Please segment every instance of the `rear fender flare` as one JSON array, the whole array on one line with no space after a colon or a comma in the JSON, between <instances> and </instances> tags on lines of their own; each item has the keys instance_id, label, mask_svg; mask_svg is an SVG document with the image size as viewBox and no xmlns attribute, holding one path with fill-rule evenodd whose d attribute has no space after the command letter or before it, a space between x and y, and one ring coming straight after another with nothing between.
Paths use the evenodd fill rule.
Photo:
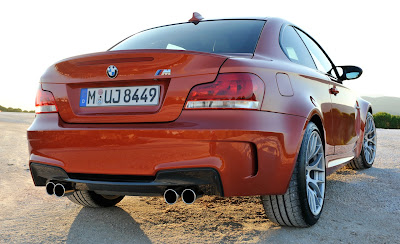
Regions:
<instances>
[{"instance_id":1,"label":"rear fender flare","mask_svg":"<svg viewBox=\"0 0 400 244\"><path fill-rule=\"evenodd\" d=\"M360 129L359 130L357 133L359 136L358 141L357 139L357 144L354 157L358 157L359 156L362 150L362 146L364 138L364 134L366 122L366 120L368 112L371 112L372 114L372 105L367 101L363 99L359 98L357 102L358 102L359 109L360 113L360 124L355 127Z\"/></svg>"},{"instance_id":2,"label":"rear fender flare","mask_svg":"<svg viewBox=\"0 0 400 244\"><path fill-rule=\"evenodd\" d=\"M310 122L314 122L317 126L320 131L322 137L324 148L325 149L325 137L326 133L325 132L325 128L323 125L324 121L321 112L316 108L315 108L311 110L306 118L299 141L298 142L297 149L297 153L296 157L295 162L292 166L291 172L290 176L292 175L296 166L300 149L304 136L307 127ZM316 123L315 121L317 117L320 121L320 124ZM289 187L290 178L290 177L289 177L287 182ZM324 149L324 151L325 155L326 153Z\"/></svg>"}]
</instances>

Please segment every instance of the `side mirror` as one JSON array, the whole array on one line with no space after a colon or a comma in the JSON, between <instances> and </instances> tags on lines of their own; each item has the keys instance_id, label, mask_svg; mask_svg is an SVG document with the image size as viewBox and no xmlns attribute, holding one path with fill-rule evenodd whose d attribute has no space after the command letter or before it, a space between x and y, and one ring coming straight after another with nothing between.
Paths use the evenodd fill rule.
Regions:
<instances>
[{"instance_id":1,"label":"side mirror","mask_svg":"<svg viewBox=\"0 0 400 244\"><path fill-rule=\"evenodd\" d=\"M339 74L341 80L350 80L359 78L363 72L362 69L356 66L337 66L336 68Z\"/></svg>"}]
</instances>

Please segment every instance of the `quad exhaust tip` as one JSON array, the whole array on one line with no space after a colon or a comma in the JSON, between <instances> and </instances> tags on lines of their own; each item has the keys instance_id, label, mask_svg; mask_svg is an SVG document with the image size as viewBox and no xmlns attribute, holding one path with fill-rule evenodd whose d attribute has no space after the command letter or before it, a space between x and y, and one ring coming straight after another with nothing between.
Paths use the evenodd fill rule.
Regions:
<instances>
[{"instance_id":1,"label":"quad exhaust tip","mask_svg":"<svg viewBox=\"0 0 400 244\"><path fill-rule=\"evenodd\" d=\"M48 182L46 185L46 191L48 195L53 195L54 193L55 184L52 182Z\"/></svg>"},{"instance_id":2,"label":"quad exhaust tip","mask_svg":"<svg viewBox=\"0 0 400 244\"><path fill-rule=\"evenodd\" d=\"M179 197L179 194L173 189L167 189L164 193L164 199L166 203L170 205L174 204L178 201Z\"/></svg>"},{"instance_id":3,"label":"quad exhaust tip","mask_svg":"<svg viewBox=\"0 0 400 244\"><path fill-rule=\"evenodd\" d=\"M197 198L197 195L195 191L191 189L187 189L183 190L183 191L181 195L183 202L187 204L193 204Z\"/></svg>"},{"instance_id":4,"label":"quad exhaust tip","mask_svg":"<svg viewBox=\"0 0 400 244\"><path fill-rule=\"evenodd\" d=\"M58 197L63 197L65 193L65 187L61 184L59 183L55 185L54 188L54 195Z\"/></svg>"}]
</instances>

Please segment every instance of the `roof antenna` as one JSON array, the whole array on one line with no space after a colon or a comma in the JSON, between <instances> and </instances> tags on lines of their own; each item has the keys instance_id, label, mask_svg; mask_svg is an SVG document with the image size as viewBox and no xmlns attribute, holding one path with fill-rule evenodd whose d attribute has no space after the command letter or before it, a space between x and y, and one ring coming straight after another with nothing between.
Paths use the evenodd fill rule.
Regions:
<instances>
[{"instance_id":1,"label":"roof antenna","mask_svg":"<svg viewBox=\"0 0 400 244\"><path fill-rule=\"evenodd\" d=\"M191 19L189 19L189 22L191 22L195 24L196 26L201 20L205 19L197 12L193 12L193 15Z\"/></svg>"}]
</instances>

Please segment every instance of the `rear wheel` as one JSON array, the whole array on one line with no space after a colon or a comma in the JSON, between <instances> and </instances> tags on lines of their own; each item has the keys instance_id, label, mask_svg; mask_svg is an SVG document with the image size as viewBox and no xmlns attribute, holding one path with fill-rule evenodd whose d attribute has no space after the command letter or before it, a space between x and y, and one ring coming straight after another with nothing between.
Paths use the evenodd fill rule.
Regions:
<instances>
[{"instance_id":1,"label":"rear wheel","mask_svg":"<svg viewBox=\"0 0 400 244\"><path fill-rule=\"evenodd\" d=\"M261 197L266 214L269 219L277 224L284 226L307 227L315 224L320 217L324 202L326 174L325 173L325 158L323 146L319 130L313 122L310 122L307 127L303 138L296 165L290 181L289 187L284 195L266 195Z\"/></svg>"},{"instance_id":2,"label":"rear wheel","mask_svg":"<svg viewBox=\"0 0 400 244\"><path fill-rule=\"evenodd\" d=\"M364 131L364 136L362 149L360 155L352 160L351 160L347 166L352 169L363 169L372 167L373 164L375 159L376 154L377 142L376 129L374 121L373 116L370 112L368 112Z\"/></svg>"},{"instance_id":3,"label":"rear wheel","mask_svg":"<svg viewBox=\"0 0 400 244\"><path fill-rule=\"evenodd\" d=\"M67 196L69 200L77 204L87 207L110 207L115 205L121 201L124 197L125 196L121 196L101 195L96 193L92 191L76 191L71 195Z\"/></svg>"}]
</instances>

